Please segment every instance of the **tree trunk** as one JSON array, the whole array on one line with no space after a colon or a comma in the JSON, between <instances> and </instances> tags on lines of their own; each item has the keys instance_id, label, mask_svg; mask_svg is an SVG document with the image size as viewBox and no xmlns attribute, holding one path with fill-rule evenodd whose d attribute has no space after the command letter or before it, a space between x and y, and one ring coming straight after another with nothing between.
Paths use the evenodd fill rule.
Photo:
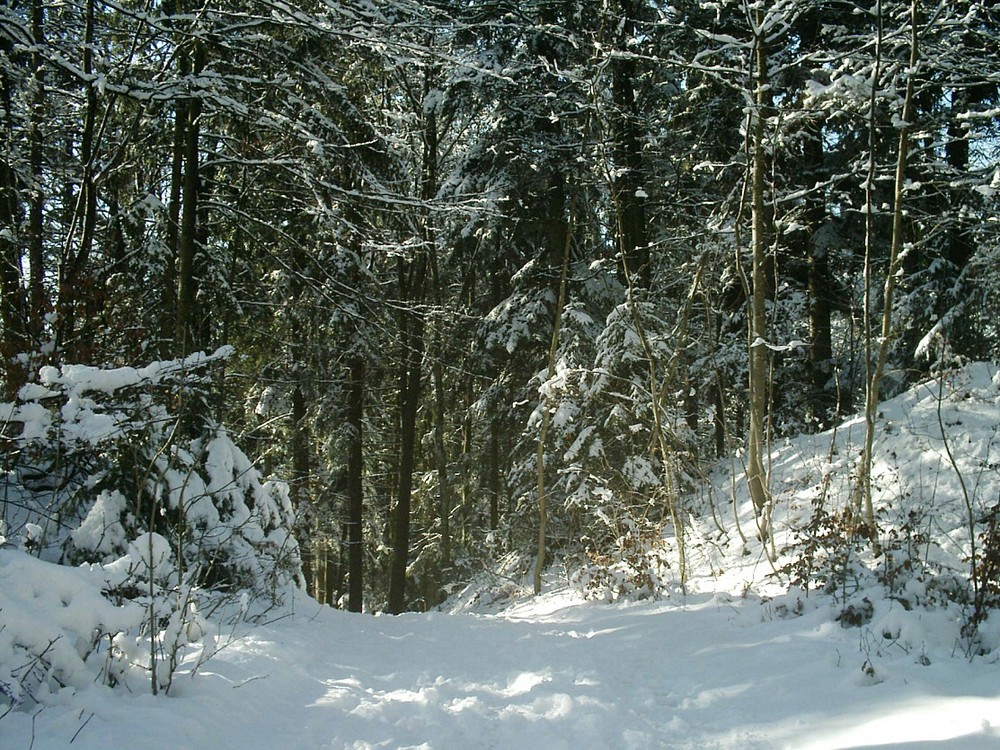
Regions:
<instances>
[{"instance_id":1,"label":"tree trunk","mask_svg":"<svg viewBox=\"0 0 1000 750\"><path fill-rule=\"evenodd\" d=\"M26 329L31 345L38 346L41 342L45 315L48 306L44 286L44 220L45 204L43 164L43 134L42 125L47 115L45 110L46 94L43 57L40 51L45 42L44 29L44 0L32 0L32 32L36 49L32 52L33 82L34 94L32 99L28 133L29 149L29 168L33 183L28 208L28 252L29 268L28 291L28 314Z\"/></svg>"},{"instance_id":2,"label":"tree trunk","mask_svg":"<svg viewBox=\"0 0 1000 750\"><path fill-rule=\"evenodd\" d=\"M945 332L953 351L974 360L988 359L988 346L973 324L975 317L971 310L976 306L969 299L971 290L965 271L975 251L974 223L962 214L963 196L967 187L951 186L948 192L952 217L947 229L945 256L948 262L947 275L943 288L951 293L942 293L936 313L939 318L951 318ZM954 173L963 175L968 174L970 162L970 147L967 132L963 126L962 115L967 112L972 100L984 94L974 88L969 91L955 91L952 95L951 117L948 123L948 140L946 144L947 163ZM957 316L948 315L956 308L962 312Z\"/></svg>"},{"instance_id":3,"label":"tree trunk","mask_svg":"<svg viewBox=\"0 0 1000 750\"><path fill-rule=\"evenodd\" d=\"M198 228L199 202L201 184L199 151L201 103L199 98L191 98L187 103L186 129L184 139L184 172L182 184L182 205L178 241L177 264L177 290L174 343L177 356L186 356L197 348L195 317L196 278L195 263L199 233ZM186 70L195 75L200 73L204 64L204 53L201 44L196 43L193 51L194 61L186 64L187 54L181 57L182 73Z\"/></svg>"},{"instance_id":4,"label":"tree trunk","mask_svg":"<svg viewBox=\"0 0 1000 750\"><path fill-rule=\"evenodd\" d=\"M826 216L824 201L821 194L813 192L806 199L805 216L809 234L807 251L807 284L810 343L808 354L811 385L809 401L811 413L821 427L825 426L836 410L836 396L829 385L833 375L833 356L831 318L832 310L831 299L833 280L830 270L828 249L817 240L817 233ZM817 126L808 130L804 147L805 162L804 167L808 182L819 184L824 160L822 129Z\"/></svg>"},{"instance_id":5,"label":"tree trunk","mask_svg":"<svg viewBox=\"0 0 1000 750\"><path fill-rule=\"evenodd\" d=\"M293 481L292 482L293 494L297 504L308 502L308 486L310 475L310 452L309 448L310 438L307 420L307 407L304 387L300 383L295 385L292 394L292 411L291 415L292 425L291 451Z\"/></svg>"},{"instance_id":6,"label":"tree trunk","mask_svg":"<svg viewBox=\"0 0 1000 750\"><path fill-rule=\"evenodd\" d=\"M348 531L347 535L348 555L348 611L361 612L363 608L364 545L363 532L363 427L365 388L365 363L361 357L355 356L350 360L348 388L348 423L351 433L348 457Z\"/></svg>"},{"instance_id":7,"label":"tree trunk","mask_svg":"<svg viewBox=\"0 0 1000 750\"><path fill-rule=\"evenodd\" d=\"M162 283L162 296L160 326L161 348L161 356L165 358L176 355L180 348L175 342L177 331L177 262L179 250L182 193L184 181L184 161L186 136L189 125L189 100L178 100L175 104L175 114L171 166L171 178L167 212L167 224L165 232L166 255Z\"/></svg>"},{"instance_id":8,"label":"tree trunk","mask_svg":"<svg viewBox=\"0 0 1000 750\"><path fill-rule=\"evenodd\" d=\"M538 502L538 539L533 581L534 592L537 596L542 591L542 576L545 561L547 542L548 508L546 488L545 455L545 446L551 413L547 398L542 395L542 420L539 431L536 455L536 475ZM571 206L569 222L563 221L563 252L556 307L553 314L553 328L550 343L546 373L546 380L554 375L563 313L566 301L568 274L572 240L573 210Z\"/></svg>"},{"instance_id":9,"label":"tree trunk","mask_svg":"<svg viewBox=\"0 0 1000 750\"><path fill-rule=\"evenodd\" d=\"M388 607L390 614L399 614L405 610L413 477L417 439L417 416L420 402L425 344L425 317L419 306L425 298L425 285L429 262L433 261L433 239L428 211L421 219L421 236L425 247L414 261L407 263L401 258L398 262L398 287L402 304L411 303L416 306L400 311L400 329L403 348L399 388L400 434L400 454L397 496L393 525L393 536ZM435 104L429 99L437 71L432 67L425 70L420 105L421 137L423 148L419 189L420 199L430 202L437 190L438 150L438 127Z\"/></svg>"},{"instance_id":10,"label":"tree trunk","mask_svg":"<svg viewBox=\"0 0 1000 750\"><path fill-rule=\"evenodd\" d=\"M612 151L617 173L612 185L618 212L617 237L620 276L624 279L627 274L640 288L648 288L651 275L649 245L646 214L642 149L636 120L637 112L634 90L637 73L635 58L625 55L612 59L613 128L615 141ZM636 35L635 4L632 0L620 0L619 10L622 20L619 30L620 37L616 46L624 50L628 41Z\"/></svg>"},{"instance_id":11,"label":"tree trunk","mask_svg":"<svg viewBox=\"0 0 1000 750\"><path fill-rule=\"evenodd\" d=\"M413 474L415 466L416 426L420 397L424 348L424 320L422 311L412 308L400 311L400 325L403 349L399 380L400 444L396 505L393 517L393 530L388 605L389 614L401 614L405 609ZM400 259L398 273L402 299L418 303L422 297L427 263L426 254L415 261L412 280L407 280L406 262Z\"/></svg>"},{"instance_id":12,"label":"tree trunk","mask_svg":"<svg viewBox=\"0 0 1000 750\"><path fill-rule=\"evenodd\" d=\"M489 513L489 531L495 531L499 528L501 485L499 458L499 449L498 430L495 419L490 424L489 434L488 465L487 469L488 473Z\"/></svg>"},{"instance_id":13,"label":"tree trunk","mask_svg":"<svg viewBox=\"0 0 1000 750\"><path fill-rule=\"evenodd\" d=\"M313 568L315 575L313 591L314 598L321 606L329 603L327 598L328 592L329 552L329 542L325 536L320 535L313 538L311 545L313 552Z\"/></svg>"},{"instance_id":14,"label":"tree trunk","mask_svg":"<svg viewBox=\"0 0 1000 750\"><path fill-rule=\"evenodd\" d=\"M434 394L434 461L438 483L438 503L437 512L441 542L440 543L439 578L443 577L444 572L452 564L452 542L451 517L455 502L455 493L450 471L447 438L448 399L444 373L444 364L446 356L444 335L442 335L443 319L439 316L434 325L432 343L434 353L431 371ZM432 275L434 300L439 311L444 309L442 284L432 237L427 236ZM427 592L436 596L436 592Z\"/></svg>"},{"instance_id":15,"label":"tree trunk","mask_svg":"<svg viewBox=\"0 0 1000 750\"><path fill-rule=\"evenodd\" d=\"M308 486L310 474L309 433L307 422L307 408L305 394L301 384L296 384L292 391L291 418L291 436L290 447L292 467L292 473L290 486L293 505L299 513L304 513L310 508L308 492ZM310 553L308 582L315 595L317 589L316 582L320 580L323 572L323 562L318 555L319 551L314 539L303 546Z\"/></svg>"},{"instance_id":16,"label":"tree trunk","mask_svg":"<svg viewBox=\"0 0 1000 750\"><path fill-rule=\"evenodd\" d=\"M443 361L444 354L440 329L436 326L434 334L434 344L436 352L432 372L435 395L434 436L435 464L438 481L439 504L438 511L441 539L441 569L450 567L452 554L451 523L451 515L454 504L454 492L449 471L449 461L446 440L447 410L447 395L444 382Z\"/></svg>"},{"instance_id":17,"label":"tree trunk","mask_svg":"<svg viewBox=\"0 0 1000 750\"><path fill-rule=\"evenodd\" d=\"M767 473L765 468L767 403L769 358L766 324L767 268L767 236L765 206L766 175L766 155L764 141L764 128L767 109L769 105L767 62L763 36L763 14L759 9L755 14L755 54L756 80L755 103L752 124L752 184L751 188L752 210L752 291L749 333L749 429L746 477L751 497L758 519L759 531L762 538L768 536L767 516L770 499Z\"/></svg>"},{"instance_id":18,"label":"tree trunk","mask_svg":"<svg viewBox=\"0 0 1000 750\"><path fill-rule=\"evenodd\" d=\"M854 511L867 535L875 541L876 527L871 482L871 469L875 428L880 400L880 387L888 357L892 331L892 309L897 274L900 270L904 229L904 217L903 204L910 138L914 117L914 78L919 58L917 16L917 0L911 0L910 15L910 56L899 135L894 183L894 200L890 257L883 288L882 316L876 358L867 380L865 418L866 429L863 449L853 494ZM879 23L881 26L881 10L879 5ZM873 85L879 85L876 78Z\"/></svg>"},{"instance_id":19,"label":"tree trunk","mask_svg":"<svg viewBox=\"0 0 1000 750\"><path fill-rule=\"evenodd\" d=\"M22 209L19 201L17 178L14 170L5 157L0 163L0 324L2 331L0 342L0 357L2 361L3 387L0 391L0 399L11 402L26 379L25 369L16 358L19 353L27 350L25 297L21 283L21 251L17 238ZM10 119L13 97L10 80L5 69L0 71L0 93L4 116L3 124L4 136L8 143L14 142L14 127ZM9 56L13 46L9 39L3 36L0 40L0 53Z\"/></svg>"},{"instance_id":20,"label":"tree trunk","mask_svg":"<svg viewBox=\"0 0 1000 750\"><path fill-rule=\"evenodd\" d=\"M101 290L94 288L96 282L85 275L95 239L97 219L97 187L95 179L95 158L98 102L96 89L89 82L84 84L86 105L81 136L80 155L83 173L59 270L58 311L56 346L72 362L92 361L93 354L94 317L85 313L81 331L76 331L78 307L83 303L89 313L100 307ZM93 75L94 17L94 0L88 0L86 10L83 61L83 72L88 76ZM73 251L74 236L78 231L80 237L78 250Z\"/></svg>"}]
</instances>

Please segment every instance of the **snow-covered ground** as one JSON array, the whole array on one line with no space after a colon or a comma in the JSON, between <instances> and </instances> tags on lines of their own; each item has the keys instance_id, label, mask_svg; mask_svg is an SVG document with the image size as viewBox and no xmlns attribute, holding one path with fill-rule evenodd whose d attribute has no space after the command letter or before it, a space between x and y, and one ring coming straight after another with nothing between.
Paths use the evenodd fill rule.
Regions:
<instances>
[{"instance_id":1,"label":"snow-covered ground","mask_svg":"<svg viewBox=\"0 0 1000 750\"><path fill-rule=\"evenodd\" d=\"M967 660L933 638L941 623L927 623L928 643L905 653L871 629L843 629L823 606L796 617L780 618L772 605L723 595L692 595L685 601L611 605L581 602L565 590L514 606L499 614L410 614L397 617L352 615L299 600L294 614L267 626L237 633L194 679L180 678L169 698L126 694L95 686L55 706L7 715L0 726L4 748L128 748L213 750L259 748L529 748L579 750L586 748L856 748L885 745L895 748L1000 748L1000 682L997 664ZM901 615L886 606L881 623Z\"/></svg>"},{"instance_id":2,"label":"snow-covered ground","mask_svg":"<svg viewBox=\"0 0 1000 750\"><path fill-rule=\"evenodd\" d=\"M0 718L0 748L33 748L208 750L267 748L585 749L590 748L795 748L1000 748L1000 667L993 618L984 627L984 654L970 658L959 631L967 609L957 604L922 605L929 594L917 577L901 597L875 584L852 595L872 602L871 619L849 628L835 620L846 600L786 590L749 532L749 504L738 494L748 544L739 539L724 501L717 498L724 533L705 520L691 529L691 578L686 596L675 591L659 601L604 603L586 601L553 569L543 595L534 599L512 584L487 607L469 591L444 611L395 617L350 614L319 606L301 594L270 623L216 633L218 652L191 676L200 654L192 648L167 698L93 685L71 687ZM937 427L940 414L973 505L981 509L997 501L999 483L991 454L1000 418L1000 393L994 371L983 366L948 384L944 401L933 386L915 390L885 405L882 417L890 427L878 444L877 501L895 509L918 508L932 539L920 553L937 570L963 571L965 497ZM818 492L842 499L862 427L856 420L829 434L788 441L774 447L774 478L779 504L775 517L780 547L790 525L805 522ZM0 587L32 586L24 552L0 549Z\"/></svg>"}]
</instances>

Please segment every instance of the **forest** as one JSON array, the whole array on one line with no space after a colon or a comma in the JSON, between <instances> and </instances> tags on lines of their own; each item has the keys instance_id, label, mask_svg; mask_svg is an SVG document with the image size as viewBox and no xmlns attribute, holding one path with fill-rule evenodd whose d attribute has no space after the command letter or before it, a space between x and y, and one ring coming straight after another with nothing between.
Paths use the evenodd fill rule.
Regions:
<instances>
[{"instance_id":1,"label":"forest","mask_svg":"<svg viewBox=\"0 0 1000 750\"><path fill-rule=\"evenodd\" d=\"M728 502L700 491L712 466L726 458L753 500L755 526L740 533L767 540L776 496L769 480L771 447L788 436L825 430L850 413L863 414L867 433L855 455L850 506L830 524L879 552L879 514L870 469L882 402L927 377L1000 355L1000 9L985 0L519 0L2 0L0 15L0 384L4 533L45 559L75 565L131 558L145 585L122 573L106 583L121 600L154 590L155 568L169 557L185 602L195 589L274 591L291 581L331 607L392 613L433 608L478 571L501 561L542 583L542 569L559 559L611 596L653 595L666 578L684 588L687 525Z\"/></svg>"}]
</instances>

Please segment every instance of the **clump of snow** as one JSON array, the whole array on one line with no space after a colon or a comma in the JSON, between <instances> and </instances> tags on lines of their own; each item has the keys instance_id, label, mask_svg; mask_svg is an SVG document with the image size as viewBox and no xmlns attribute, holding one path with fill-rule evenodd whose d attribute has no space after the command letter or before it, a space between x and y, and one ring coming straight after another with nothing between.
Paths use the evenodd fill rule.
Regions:
<instances>
[{"instance_id":1,"label":"clump of snow","mask_svg":"<svg viewBox=\"0 0 1000 750\"><path fill-rule=\"evenodd\" d=\"M162 580L175 569L171 564L171 546L169 541L160 534L152 532L141 534L129 543L127 557L135 567L135 575L141 579Z\"/></svg>"},{"instance_id":2,"label":"clump of snow","mask_svg":"<svg viewBox=\"0 0 1000 750\"><path fill-rule=\"evenodd\" d=\"M77 548L90 550L103 555L109 555L128 546L127 533L121 522L127 503L125 496L118 489L100 491L79 527L70 533L71 540Z\"/></svg>"}]
</instances>

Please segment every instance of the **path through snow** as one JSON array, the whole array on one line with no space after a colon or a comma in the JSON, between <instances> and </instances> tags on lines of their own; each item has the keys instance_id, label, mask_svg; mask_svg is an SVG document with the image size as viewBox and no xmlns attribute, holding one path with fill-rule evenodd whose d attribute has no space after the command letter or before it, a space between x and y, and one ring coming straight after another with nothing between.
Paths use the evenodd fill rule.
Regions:
<instances>
[{"instance_id":1,"label":"path through snow","mask_svg":"<svg viewBox=\"0 0 1000 750\"><path fill-rule=\"evenodd\" d=\"M232 640L193 680L181 677L171 698L124 697L97 686L76 696L70 705L45 708L35 719L35 750L72 747L82 749L213 750L263 748L398 748L549 750L684 748L751 750L755 748L1000 748L1000 682L995 665L953 657L943 645L905 652L875 634L871 628L842 629L822 606L795 617L777 618L774 604L706 594L680 602L609 605L579 602L569 594L554 594L495 615L408 614L399 617L354 615L299 601L295 615ZM32 717L13 713L0 723L4 748L29 747ZM872 678L861 669L870 656L877 672ZM882 623L899 614L885 610Z\"/></svg>"}]
</instances>

